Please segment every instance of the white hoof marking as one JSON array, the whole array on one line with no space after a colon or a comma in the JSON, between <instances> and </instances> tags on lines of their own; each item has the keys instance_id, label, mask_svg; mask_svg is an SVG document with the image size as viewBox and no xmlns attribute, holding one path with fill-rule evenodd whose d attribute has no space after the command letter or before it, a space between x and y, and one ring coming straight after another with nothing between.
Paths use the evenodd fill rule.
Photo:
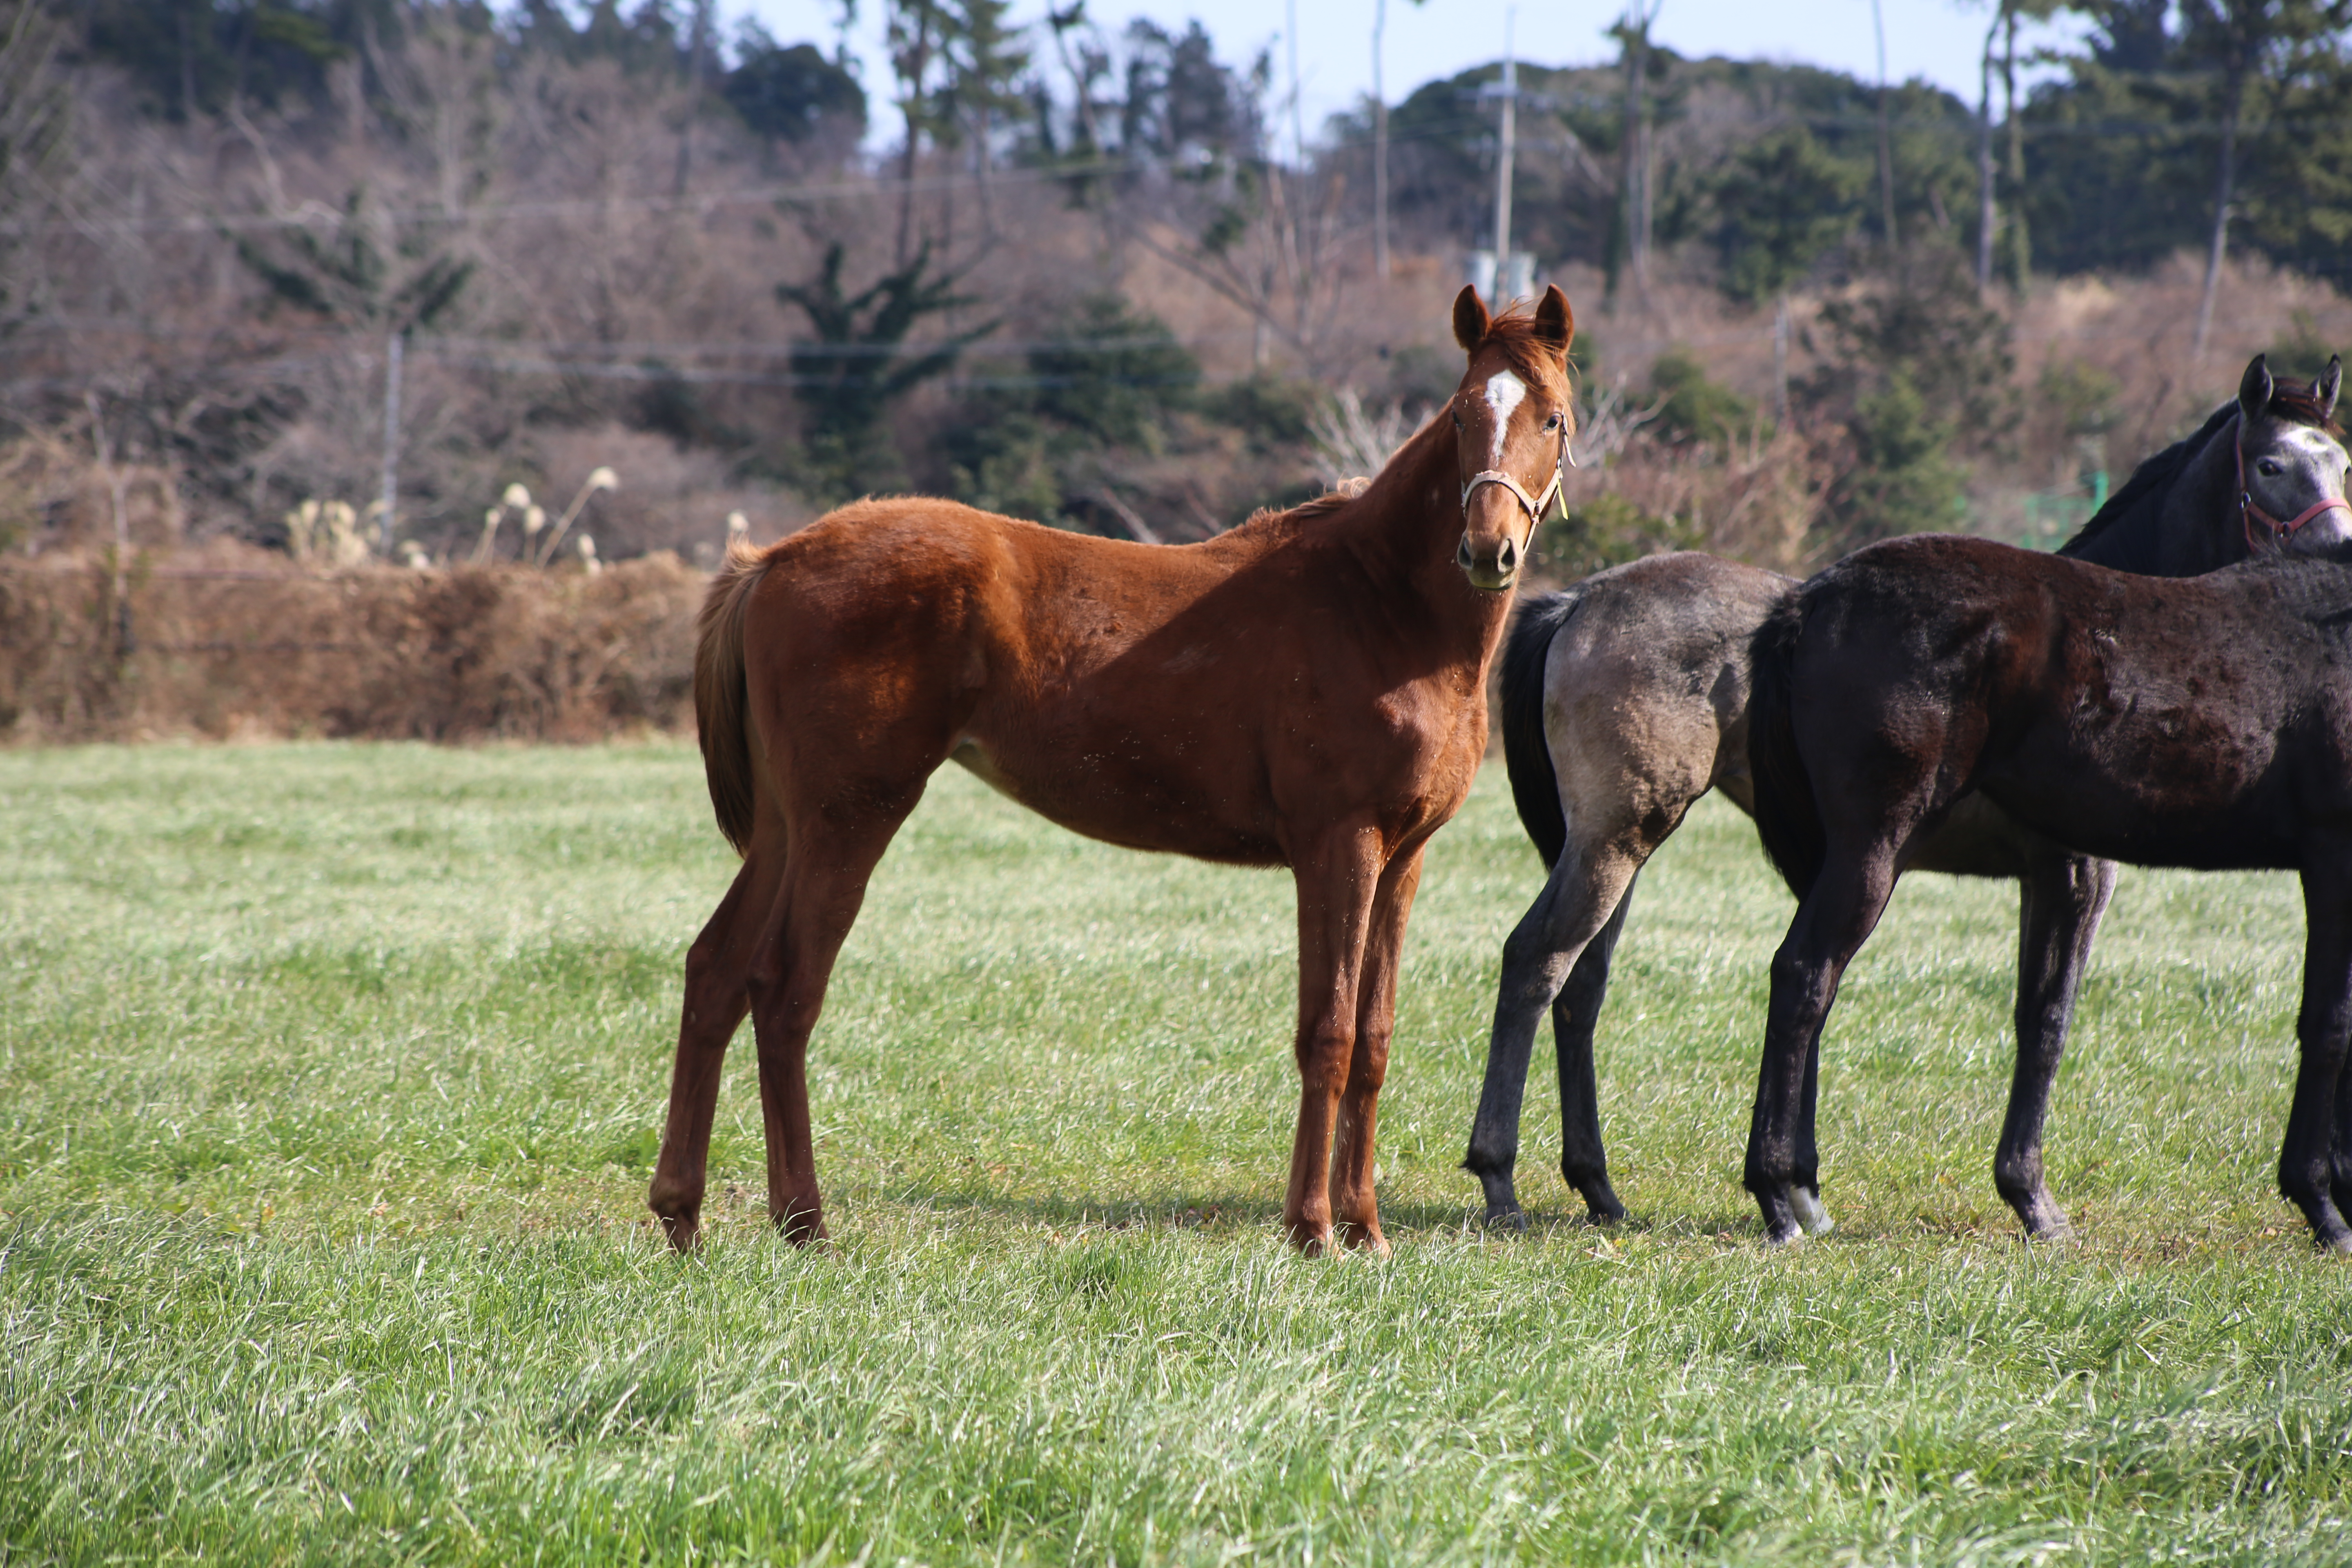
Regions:
<instances>
[{"instance_id":1,"label":"white hoof marking","mask_svg":"<svg viewBox=\"0 0 2352 1568\"><path fill-rule=\"evenodd\" d=\"M1797 1217L1806 1231L1815 1236L1825 1235L1833 1229L1835 1223L1822 1203L1815 1190L1795 1185L1790 1192L1791 1204Z\"/></svg>"}]
</instances>

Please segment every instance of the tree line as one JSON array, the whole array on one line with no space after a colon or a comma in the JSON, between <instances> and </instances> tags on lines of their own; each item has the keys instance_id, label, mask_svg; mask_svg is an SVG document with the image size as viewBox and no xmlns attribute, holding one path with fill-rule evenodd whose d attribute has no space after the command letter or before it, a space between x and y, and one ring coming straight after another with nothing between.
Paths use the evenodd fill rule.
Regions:
<instances>
[{"instance_id":1,"label":"tree line","mask_svg":"<svg viewBox=\"0 0 2352 1568\"><path fill-rule=\"evenodd\" d=\"M378 466L410 469L400 491L419 529L467 537L470 496L600 420L711 455L708 487L784 485L814 504L905 483L1076 526L1171 536L1218 527L1248 500L1291 499L1313 483L1302 455L1342 383L1391 422L1442 395L1451 377L1384 291L1390 249L1452 269L1465 247L1493 244L1497 63L1338 116L1313 136L1282 135L1286 85L1272 57L1228 58L1197 21L1102 26L1075 0L1022 29L1003 0L884 0L878 57L854 58L841 5L824 36L782 40L747 22L721 37L714 0L0 0L0 326L26 393L9 400L19 423L68 417L98 368L126 387L200 498L265 518ZM1825 540L1948 522L1971 479L2009 459L2034 397L2091 429L2102 394L2082 376L2055 391L2015 386L2007 312L2041 278L2146 268L2185 248L2207 264L2200 348L2226 259L2245 253L2341 282L2352 199L2344 112L2349 0L2089 0L2087 39L2056 79L2021 95L2020 28L2054 14L2047 0L2001 0L1988 12L1978 100L1806 67L1682 56L1650 37L1656 8L1636 2L1617 25L1615 61L1517 70L1513 238L1551 268L1594 267L1609 307L1640 319L1656 289L1702 288L1777 323L1772 384L1735 395L1692 355L1666 355L1628 395L1653 410L1628 452L1727 452L1737 432L1799 431ZM1244 374L1206 398L1201 352L1134 283L1150 267L1224 304L1247 325ZM410 342L413 385L402 452L379 454L386 338ZM150 336L131 350L63 323L135 318ZM1617 517L1631 550L1685 523ZM1611 330L1604 311L1583 367L1597 389ZM288 351L323 333L342 346L306 361ZM570 344L526 362L499 344Z\"/></svg>"}]
</instances>

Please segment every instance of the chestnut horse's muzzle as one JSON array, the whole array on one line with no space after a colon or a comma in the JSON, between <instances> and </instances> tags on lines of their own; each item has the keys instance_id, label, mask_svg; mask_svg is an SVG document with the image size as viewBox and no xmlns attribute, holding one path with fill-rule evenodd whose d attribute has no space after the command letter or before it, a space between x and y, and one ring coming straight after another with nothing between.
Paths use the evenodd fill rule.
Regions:
<instances>
[{"instance_id":1,"label":"chestnut horse's muzzle","mask_svg":"<svg viewBox=\"0 0 2352 1568\"><path fill-rule=\"evenodd\" d=\"M1510 586L1521 564L1521 552L1518 544L1507 535L1499 542L1493 562L1483 564L1475 560L1469 536L1465 531L1457 548L1456 563L1476 587L1497 591Z\"/></svg>"},{"instance_id":2,"label":"chestnut horse's muzzle","mask_svg":"<svg viewBox=\"0 0 2352 1568\"><path fill-rule=\"evenodd\" d=\"M1560 492L1562 477L1556 464L1550 480L1540 496L1532 495L1515 478L1499 469L1481 470L1463 486L1461 500L1465 520L1465 530L1457 547L1455 562L1474 586L1489 591L1501 591L1511 587L1522 565L1537 523ZM1526 538L1515 538L1508 527L1503 530L1489 556L1466 523L1472 501L1480 488L1490 485L1507 489L1527 515Z\"/></svg>"}]
</instances>

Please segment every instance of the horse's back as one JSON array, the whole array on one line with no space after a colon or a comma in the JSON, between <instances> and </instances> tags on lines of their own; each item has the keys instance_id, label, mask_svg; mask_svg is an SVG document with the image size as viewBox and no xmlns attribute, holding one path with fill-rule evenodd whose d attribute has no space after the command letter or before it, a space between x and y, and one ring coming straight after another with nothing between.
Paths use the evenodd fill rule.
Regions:
<instances>
[{"instance_id":1,"label":"horse's back","mask_svg":"<svg viewBox=\"0 0 2352 1568\"><path fill-rule=\"evenodd\" d=\"M2240 568L2188 580L2150 578L1973 539L1918 535L1859 551L1807 584L1793 662L1807 731L1850 760L1903 755L1966 778L2022 823L2080 851L2143 864L2292 867L2305 823L2347 810L2346 663L2323 605L2291 606L2281 587L2316 580L2352 613L2352 574L2335 567Z\"/></svg>"}]
</instances>

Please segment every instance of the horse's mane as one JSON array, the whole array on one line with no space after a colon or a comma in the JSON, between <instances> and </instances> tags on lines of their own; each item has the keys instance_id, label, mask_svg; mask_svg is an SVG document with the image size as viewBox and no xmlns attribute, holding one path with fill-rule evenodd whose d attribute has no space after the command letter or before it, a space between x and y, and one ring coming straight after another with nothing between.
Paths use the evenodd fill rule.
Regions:
<instances>
[{"instance_id":1,"label":"horse's mane","mask_svg":"<svg viewBox=\"0 0 2352 1568\"><path fill-rule=\"evenodd\" d=\"M2065 554L2095 538L2126 513L2135 509L2144 495L2169 484L2220 428L2238 411L2234 399L2217 407L2198 430L2142 461L2128 479L2058 552Z\"/></svg>"},{"instance_id":2,"label":"horse's mane","mask_svg":"<svg viewBox=\"0 0 2352 1568\"><path fill-rule=\"evenodd\" d=\"M2233 398L2220 405L2195 432L2142 461L2128 479L2059 551L2065 554L2090 542L2138 504L2148 492L2169 485L2201 448L2239 412ZM2275 382L2266 413L2339 437L2343 432L2312 390Z\"/></svg>"},{"instance_id":3,"label":"horse's mane","mask_svg":"<svg viewBox=\"0 0 2352 1568\"><path fill-rule=\"evenodd\" d=\"M1277 521L1305 523L1325 516L1344 507L1362 493L1361 487L1349 488L1343 486L1310 499L1297 506L1286 509L1263 507L1252 512L1239 527L1248 529Z\"/></svg>"}]
</instances>

